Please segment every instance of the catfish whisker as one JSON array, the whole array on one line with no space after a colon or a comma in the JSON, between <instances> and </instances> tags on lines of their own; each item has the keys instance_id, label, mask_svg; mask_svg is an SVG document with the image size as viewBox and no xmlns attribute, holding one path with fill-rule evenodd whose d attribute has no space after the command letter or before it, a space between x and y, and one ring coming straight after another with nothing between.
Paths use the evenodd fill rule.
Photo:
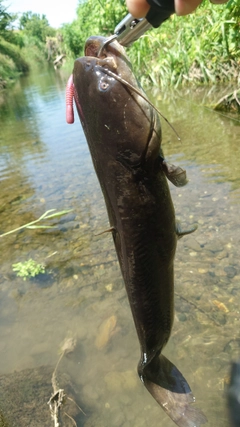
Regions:
<instances>
[{"instance_id":1,"label":"catfish whisker","mask_svg":"<svg viewBox=\"0 0 240 427\"><path fill-rule=\"evenodd\" d=\"M110 76L121 82L123 84L128 87L133 91L143 98L151 107L155 109L155 110L166 122L171 128L177 137L178 140L181 141L181 139L179 135L173 126L169 121L160 111L146 96L142 94L142 92L133 86L131 84L121 77L117 75L108 69L103 67L99 65L99 68L101 68L101 70ZM106 45L107 41L105 44Z\"/></svg>"}]
</instances>

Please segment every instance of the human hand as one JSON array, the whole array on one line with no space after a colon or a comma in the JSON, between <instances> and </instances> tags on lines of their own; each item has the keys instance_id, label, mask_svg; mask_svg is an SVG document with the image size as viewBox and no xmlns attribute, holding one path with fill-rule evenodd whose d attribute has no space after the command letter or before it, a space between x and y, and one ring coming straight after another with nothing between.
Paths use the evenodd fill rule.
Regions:
<instances>
[{"instance_id":1,"label":"human hand","mask_svg":"<svg viewBox=\"0 0 240 427\"><path fill-rule=\"evenodd\" d=\"M134 17L139 18L146 16L150 8L150 4L145 0L126 0L127 7L129 11ZM202 1L203 0L175 0L175 8L177 15L186 15L192 13L199 5ZM210 0L212 3L217 4L222 4L227 2L229 0Z\"/></svg>"},{"instance_id":2,"label":"human hand","mask_svg":"<svg viewBox=\"0 0 240 427\"><path fill-rule=\"evenodd\" d=\"M197 7L201 4L202 0L175 0L175 6L176 14L179 15L186 15L191 13L196 10ZM210 3L218 4L222 4L227 2L229 0L209 0L212 2ZM145 1L147 0L143 0Z\"/></svg>"}]
</instances>

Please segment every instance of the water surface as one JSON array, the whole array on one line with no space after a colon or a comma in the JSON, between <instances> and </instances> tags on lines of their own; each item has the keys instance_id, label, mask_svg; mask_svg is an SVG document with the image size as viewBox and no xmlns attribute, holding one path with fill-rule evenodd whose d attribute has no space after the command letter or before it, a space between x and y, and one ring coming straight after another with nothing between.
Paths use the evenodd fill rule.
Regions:
<instances>
[{"instance_id":1,"label":"water surface","mask_svg":"<svg viewBox=\"0 0 240 427\"><path fill-rule=\"evenodd\" d=\"M67 372L75 385L79 403L87 415L78 417L78 426L95 426L134 427L149 426L170 427L174 425L143 387L136 374L136 368L139 357L139 346L111 236L107 233L97 236L109 226L102 195L93 168L84 135L77 117L74 125L70 126L65 123L64 89L67 76L46 69L22 79L9 95L0 112L0 182L1 188L0 211L0 234L36 219L49 209L72 209L71 213L59 219L52 220L55 229L23 230L0 239L1 268L0 275L0 349L1 355L0 376L29 368L56 365L64 338L73 337L78 341L74 352L62 360L59 371ZM211 103L204 90L151 94L152 99L173 124L182 138L180 143L169 127L163 122L163 148L168 161L187 169L189 184L180 190L170 185L177 216L184 226L198 223L198 231L179 240L175 263L176 295L175 299L176 313L172 337L164 352L186 377L196 397L197 404L207 414L209 427L228 427L224 392L228 379L230 362L240 356L240 315L239 311L240 289L239 247L240 243L239 218L240 190L239 152L240 124L239 118L219 114L204 107L203 103ZM13 264L30 258L45 265L50 280L22 280L11 270ZM216 92L222 97L219 87Z\"/></svg>"}]
</instances>

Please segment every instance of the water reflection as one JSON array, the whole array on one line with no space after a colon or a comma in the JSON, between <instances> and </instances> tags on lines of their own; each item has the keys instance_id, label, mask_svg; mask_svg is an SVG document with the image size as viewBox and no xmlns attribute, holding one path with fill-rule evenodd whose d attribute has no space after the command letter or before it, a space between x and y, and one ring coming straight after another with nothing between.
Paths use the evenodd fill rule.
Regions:
<instances>
[{"instance_id":1,"label":"water reflection","mask_svg":"<svg viewBox=\"0 0 240 427\"><path fill-rule=\"evenodd\" d=\"M138 427L155 425L169 427L173 424L153 400L137 378L136 367L139 356L139 347L111 237L107 234L96 236L109 226L101 193L92 165L85 139L77 119L74 126L65 125L64 86L67 78L44 69L40 74L34 74L22 79L0 111L1 122L0 135L1 156L0 163L1 202L0 233L4 232L37 218L48 209L73 209L72 213L55 222L56 228L48 230L25 230L0 240L1 265L0 280L0 342L1 360L0 375L5 388L0 393L3 396L15 370L19 372L18 381L30 374L32 382L38 384L39 376L33 369L42 367L42 384L48 384L48 392L42 404L44 408L51 393L51 374L56 364L61 343L68 335L77 338L77 346L74 352L63 359L59 373L69 374L69 381L76 391L75 398L87 414L77 416L78 426L108 426ZM194 104L189 102L190 95L163 98L162 94L156 93L155 98L158 107L174 125L182 138L182 142L178 142L171 130L163 123L163 146L165 154L171 162L186 168L190 182L185 188L177 189L170 185L178 219L187 224L198 223L198 229L193 235L187 236L179 241L175 265L176 289L176 315L172 337L164 353L185 375L197 398L197 402L207 415L211 427L226 427L228 423L225 407L224 389L228 381L229 362L239 356L239 322L240 275L239 268L239 185L240 173L236 163L239 157L239 123ZM12 272L12 264L31 258L44 264L54 279L51 286L42 287L33 279L25 282ZM33 416L33 412L22 411L18 418L18 425L31 424L24 418ZM50 425L50 413L42 411L38 425ZM8 414L14 413L0 397L0 408ZM96 345L105 326L104 346Z\"/></svg>"},{"instance_id":2,"label":"water reflection","mask_svg":"<svg viewBox=\"0 0 240 427\"><path fill-rule=\"evenodd\" d=\"M210 95L206 99L203 90L196 94L187 92L182 94L172 94L168 97L154 93L157 98L155 102L159 109L163 108L163 102L168 104L168 118L176 128L182 140L179 142L170 131L167 126L163 124L165 130L163 139L165 150L168 154L173 154L180 153L180 159L183 157L197 164L208 166L206 172L219 182L231 181L233 190L239 189L240 184L237 160L240 156L240 148L239 144L240 136L240 117L236 116L220 113L201 105L203 101L210 104L211 100ZM222 96L219 87L217 93L218 98Z\"/></svg>"}]
</instances>

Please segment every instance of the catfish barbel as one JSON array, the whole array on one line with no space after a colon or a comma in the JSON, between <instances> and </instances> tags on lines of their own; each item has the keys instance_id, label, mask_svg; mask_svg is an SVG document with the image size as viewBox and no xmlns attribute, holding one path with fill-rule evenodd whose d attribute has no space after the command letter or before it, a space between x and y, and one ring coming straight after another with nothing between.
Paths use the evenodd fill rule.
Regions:
<instances>
[{"instance_id":1,"label":"catfish barbel","mask_svg":"<svg viewBox=\"0 0 240 427\"><path fill-rule=\"evenodd\" d=\"M195 400L187 381L180 372L167 358L162 355L162 351L170 336L174 315L174 258L178 236L194 231L182 232L176 225L175 214L166 176L177 186L185 185L185 173L180 169L166 163L161 150L161 130L159 116L151 104L146 100L146 96L133 74L130 63L123 49L116 40L104 46L106 39L102 37L91 37L85 44L85 56L75 61L73 74L68 83L67 90L67 122L73 123L72 97L74 98L79 116L87 139L93 162L105 200L112 234L141 348L141 356L138 366L139 377L147 389L176 424L181 427L197 427L207 421L205 415L197 408L191 405Z\"/></svg>"}]
</instances>

